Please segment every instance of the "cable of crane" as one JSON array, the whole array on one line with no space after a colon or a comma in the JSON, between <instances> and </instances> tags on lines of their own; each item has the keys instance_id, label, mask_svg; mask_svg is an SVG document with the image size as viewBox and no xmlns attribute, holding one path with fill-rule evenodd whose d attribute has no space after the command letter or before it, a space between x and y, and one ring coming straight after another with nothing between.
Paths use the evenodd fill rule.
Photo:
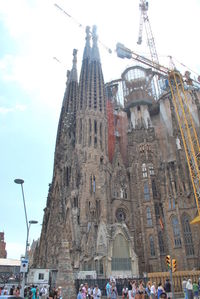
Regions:
<instances>
[{"instance_id":1,"label":"cable of crane","mask_svg":"<svg viewBox=\"0 0 200 299\"><path fill-rule=\"evenodd\" d=\"M175 60L181 65L189 70L193 73L197 75L198 76L200 75L195 71L190 68L181 62L177 60L177 59L173 57L174 61Z\"/></svg>"},{"instance_id":2,"label":"cable of crane","mask_svg":"<svg viewBox=\"0 0 200 299\"><path fill-rule=\"evenodd\" d=\"M87 27L82 24L72 16L68 13L56 3L54 3L54 6L57 8L63 13L74 21L77 25L83 29L87 29L85 28ZM101 45L107 50L109 54L112 54L113 51L102 42L100 41L102 40L98 40ZM92 37L93 35L92 31L89 31L91 35Z\"/></svg>"}]
</instances>

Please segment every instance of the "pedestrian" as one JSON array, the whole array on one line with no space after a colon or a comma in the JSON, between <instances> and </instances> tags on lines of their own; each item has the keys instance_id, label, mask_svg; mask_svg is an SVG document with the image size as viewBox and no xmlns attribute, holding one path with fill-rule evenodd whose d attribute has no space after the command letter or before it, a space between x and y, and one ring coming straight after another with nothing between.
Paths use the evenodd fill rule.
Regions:
<instances>
[{"instance_id":1,"label":"pedestrian","mask_svg":"<svg viewBox=\"0 0 200 299\"><path fill-rule=\"evenodd\" d=\"M60 285L57 290L57 299L62 299L62 288Z\"/></svg>"},{"instance_id":2,"label":"pedestrian","mask_svg":"<svg viewBox=\"0 0 200 299\"><path fill-rule=\"evenodd\" d=\"M87 293L87 283L83 283L85 284L82 286L82 293L83 299L86 299Z\"/></svg>"},{"instance_id":3,"label":"pedestrian","mask_svg":"<svg viewBox=\"0 0 200 299\"><path fill-rule=\"evenodd\" d=\"M53 290L52 288L50 288L49 293L49 299L55 299L56 297L56 293L55 295L56 290L54 286Z\"/></svg>"},{"instance_id":4,"label":"pedestrian","mask_svg":"<svg viewBox=\"0 0 200 299\"><path fill-rule=\"evenodd\" d=\"M93 286L89 286L91 287L88 287L88 298L91 299L92 297L93 290Z\"/></svg>"},{"instance_id":5,"label":"pedestrian","mask_svg":"<svg viewBox=\"0 0 200 299\"><path fill-rule=\"evenodd\" d=\"M111 285L111 294L110 298L112 299L116 299L118 295L118 294L115 282L113 281Z\"/></svg>"},{"instance_id":6,"label":"pedestrian","mask_svg":"<svg viewBox=\"0 0 200 299\"><path fill-rule=\"evenodd\" d=\"M128 287L125 285L124 284L122 291L122 297L123 299L128 298Z\"/></svg>"},{"instance_id":7,"label":"pedestrian","mask_svg":"<svg viewBox=\"0 0 200 299\"><path fill-rule=\"evenodd\" d=\"M157 292L157 298L159 299L160 295L165 292L164 287L163 288L161 281L158 285Z\"/></svg>"},{"instance_id":8,"label":"pedestrian","mask_svg":"<svg viewBox=\"0 0 200 299\"><path fill-rule=\"evenodd\" d=\"M192 280L190 279L188 279L186 286L188 297L188 299L193 299L193 289Z\"/></svg>"},{"instance_id":9,"label":"pedestrian","mask_svg":"<svg viewBox=\"0 0 200 299\"><path fill-rule=\"evenodd\" d=\"M144 299L145 295L145 290L144 285L142 280L140 280L139 285L137 289L137 293L139 294L139 298L142 299Z\"/></svg>"},{"instance_id":10,"label":"pedestrian","mask_svg":"<svg viewBox=\"0 0 200 299\"><path fill-rule=\"evenodd\" d=\"M82 294L82 290L80 286L79 291L77 295L77 299L83 299Z\"/></svg>"},{"instance_id":11,"label":"pedestrian","mask_svg":"<svg viewBox=\"0 0 200 299\"><path fill-rule=\"evenodd\" d=\"M21 296L20 295L20 287L18 285L17 287L13 292L13 294L17 297Z\"/></svg>"},{"instance_id":12,"label":"pedestrian","mask_svg":"<svg viewBox=\"0 0 200 299\"><path fill-rule=\"evenodd\" d=\"M97 284L96 284L94 289L93 290L93 299L97 299L101 298L101 290L99 289Z\"/></svg>"},{"instance_id":13,"label":"pedestrian","mask_svg":"<svg viewBox=\"0 0 200 299\"><path fill-rule=\"evenodd\" d=\"M150 299L150 294L151 290L150 292L151 288L151 283L152 282L148 281L145 289L147 295Z\"/></svg>"},{"instance_id":14,"label":"pedestrian","mask_svg":"<svg viewBox=\"0 0 200 299\"><path fill-rule=\"evenodd\" d=\"M106 295L108 299L110 299L111 293L111 281L109 280L106 285Z\"/></svg>"},{"instance_id":15,"label":"pedestrian","mask_svg":"<svg viewBox=\"0 0 200 299\"><path fill-rule=\"evenodd\" d=\"M46 299L47 297L48 291L46 285L44 285L40 290L40 295L41 299Z\"/></svg>"},{"instance_id":16,"label":"pedestrian","mask_svg":"<svg viewBox=\"0 0 200 299\"><path fill-rule=\"evenodd\" d=\"M185 277L184 276L182 283L182 287L184 294L185 298L184 296L184 299L188 299L187 288L186 287L187 281Z\"/></svg>"},{"instance_id":17,"label":"pedestrian","mask_svg":"<svg viewBox=\"0 0 200 299\"><path fill-rule=\"evenodd\" d=\"M167 299L167 295L164 291L163 293L161 293L159 298L162 299Z\"/></svg>"},{"instance_id":18,"label":"pedestrian","mask_svg":"<svg viewBox=\"0 0 200 299\"><path fill-rule=\"evenodd\" d=\"M199 293L199 287L196 281L193 283L193 291L194 299L198 299Z\"/></svg>"},{"instance_id":19,"label":"pedestrian","mask_svg":"<svg viewBox=\"0 0 200 299\"><path fill-rule=\"evenodd\" d=\"M15 288L14 284L10 289L9 295L13 295L13 293Z\"/></svg>"},{"instance_id":20,"label":"pedestrian","mask_svg":"<svg viewBox=\"0 0 200 299\"><path fill-rule=\"evenodd\" d=\"M156 299L156 284L157 283L153 282L150 289L150 295L151 299Z\"/></svg>"},{"instance_id":21,"label":"pedestrian","mask_svg":"<svg viewBox=\"0 0 200 299\"><path fill-rule=\"evenodd\" d=\"M31 289L32 295L32 299L36 299L36 288L33 284Z\"/></svg>"},{"instance_id":22,"label":"pedestrian","mask_svg":"<svg viewBox=\"0 0 200 299\"><path fill-rule=\"evenodd\" d=\"M132 282L132 287L131 298L135 298L135 297L137 293L137 284L135 280L133 281Z\"/></svg>"},{"instance_id":23,"label":"pedestrian","mask_svg":"<svg viewBox=\"0 0 200 299\"><path fill-rule=\"evenodd\" d=\"M132 282L130 279L128 282L128 298L130 299L131 298L132 288Z\"/></svg>"},{"instance_id":24,"label":"pedestrian","mask_svg":"<svg viewBox=\"0 0 200 299\"><path fill-rule=\"evenodd\" d=\"M167 278L164 286L164 289L167 295L167 297L168 299L172 299L171 286L170 280Z\"/></svg>"}]
</instances>

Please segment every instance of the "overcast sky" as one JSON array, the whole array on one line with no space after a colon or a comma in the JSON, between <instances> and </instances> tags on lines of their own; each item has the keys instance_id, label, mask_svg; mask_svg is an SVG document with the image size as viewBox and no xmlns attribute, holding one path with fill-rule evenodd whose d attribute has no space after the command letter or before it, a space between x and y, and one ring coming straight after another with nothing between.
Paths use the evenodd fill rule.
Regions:
<instances>
[{"instance_id":1,"label":"overcast sky","mask_svg":"<svg viewBox=\"0 0 200 299\"><path fill-rule=\"evenodd\" d=\"M20 186L13 183L15 178L21 178L25 180L24 187L28 218L30 220L38 220L38 224L31 227L30 236L30 241L39 238L48 189L48 185L51 181L52 177L55 142L58 121L65 85L67 69L71 69L73 48L78 49L78 71L80 71L82 57L85 40L84 26L96 24L100 41L106 46L99 45L102 65L105 81L117 79L125 68L135 62L118 59L115 52L115 46L117 42L123 43L132 50L147 56L149 55L145 34L144 33L142 46L137 46L137 39L139 27L139 0L126 0L122 1L110 0L83 0L54 0L0 0L0 136L1 144L0 167L0 198L1 204L0 231L5 231L5 238L9 258L18 258L25 252L26 228L22 197ZM169 67L168 55L172 55L178 68L181 66L177 61L183 63L189 68L198 73L200 72L200 63L199 59L200 47L198 31L200 27L200 0L149 0L149 16L154 35L160 62ZM54 2L59 5L74 18L68 17L56 8ZM107 47L112 49L112 54L108 54ZM79 27L78 23L84 25Z\"/></svg>"}]
</instances>

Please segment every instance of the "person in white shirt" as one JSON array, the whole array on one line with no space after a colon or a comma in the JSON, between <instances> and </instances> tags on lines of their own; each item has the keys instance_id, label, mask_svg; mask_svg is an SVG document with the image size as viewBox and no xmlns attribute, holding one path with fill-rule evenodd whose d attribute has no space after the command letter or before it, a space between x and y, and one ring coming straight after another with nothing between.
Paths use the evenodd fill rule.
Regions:
<instances>
[{"instance_id":1,"label":"person in white shirt","mask_svg":"<svg viewBox=\"0 0 200 299\"><path fill-rule=\"evenodd\" d=\"M150 289L150 293L151 299L156 299L156 290L155 283L154 281Z\"/></svg>"},{"instance_id":2,"label":"person in white shirt","mask_svg":"<svg viewBox=\"0 0 200 299\"><path fill-rule=\"evenodd\" d=\"M188 279L186 286L188 297L188 299L193 299L193 287L192 280L190 279Z\"/></svg>"},{"instance_id":3,"label":"person in white shirt","mask_svg":"<svg viewBox=\"0 0 200 299\"><path fill-rule=\"evenodd\" d=\"M97 299L101 298L101 292L99 288L98 289L98 285L95 285L95 288L93 290L93 299Z\"/></svg>"}]
</instances>

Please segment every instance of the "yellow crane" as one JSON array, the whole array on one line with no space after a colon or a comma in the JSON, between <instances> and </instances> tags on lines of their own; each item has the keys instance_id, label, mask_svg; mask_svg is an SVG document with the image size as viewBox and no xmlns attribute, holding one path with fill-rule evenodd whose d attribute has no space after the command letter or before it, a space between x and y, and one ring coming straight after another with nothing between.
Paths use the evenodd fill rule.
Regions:
<instances>
[{"instance_id":1,"label":"yellow crane","mask_svg":"<svg viewBox=\"0 0 200 299\"><path fill-rule=\"evenodd\" d=\"M200 147L197 133L193 119L190 110L187 95L185 91L182 74L176 70L171 70L167 67L163 66L158 63L135 53L126 47L122 44L118 43L116 46L116 50L118 57L123 58L133 59L142 63L148 66L157 70L158 74L168 77L169 84L171 92L172 100L180 130L181 135L186 157L194 194L195 199L197 208L198 216L194 218L191 222L191 224L200 223Z\"/></svg>"}]
</instances>

